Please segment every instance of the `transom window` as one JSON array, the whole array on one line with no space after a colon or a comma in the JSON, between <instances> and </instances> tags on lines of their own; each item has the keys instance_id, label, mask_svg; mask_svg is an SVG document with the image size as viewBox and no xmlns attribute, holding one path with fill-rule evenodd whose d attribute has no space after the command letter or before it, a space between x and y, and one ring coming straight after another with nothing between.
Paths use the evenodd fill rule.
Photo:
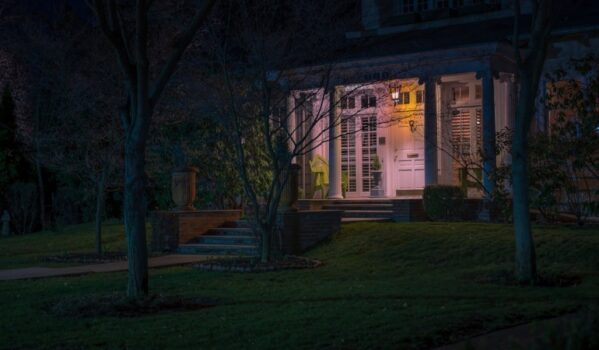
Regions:
<instances>
[{"instance_id":1,"label":"transom window","mask_svg":"<svg viewBox=\"0 0 599 350\"><path fill-rule=\"evenodd\" d=\"M376 96L375 96L371 94L363 94L361 98L361 107L362 109L376 107Z\"/></svg>"},{"instance_id":2,"label":"transom window","mask_svg":"<svg viewBox=\"0 0 599 350\"><path fill-rule=\"evenodd\" d=\"M436 8L441 9L448 8L449 6L449 0L436 0Z\"/></svg>"},{"instance_id":3,"label":"transom window","mask_svg":"<svg viewBox=\"0 0 599 350\"><path fill-rule=\"evenodd\" d=\"M469 98L469 87L467 86L457 86L451 88L451 92L452 102L455 103L460 103L467 102Z\"/></svg>"},{"instance_id":4,"label":"transom window","mask_svg":"<svg viewBox=\"0 0 599 350\"><path fill-rule=\"evenodd\" d=\"M410 102L410 96L409 92L400 92L397 100L395 103L396 104L402 105L403 104L409 104Z\"/></svg>"},{"instance_id":5,"label":"transom window","mask_svg":"<svg viewBox=\"0 0 599 350\"><path fill-rule=\"evenodd\" d=\"M354 109L355 107L355 97L353 96L345 96L341 98L340 103L340 108L343 109Z\"/></svg>"}]
</instances>

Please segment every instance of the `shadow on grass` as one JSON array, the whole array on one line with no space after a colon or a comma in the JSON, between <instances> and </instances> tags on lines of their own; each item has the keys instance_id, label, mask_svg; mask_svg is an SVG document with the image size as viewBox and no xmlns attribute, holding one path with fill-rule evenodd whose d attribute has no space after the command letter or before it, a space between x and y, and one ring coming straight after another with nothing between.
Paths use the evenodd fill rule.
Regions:
<instances>
[{"instance_id":1,"label":"shadow on grass","mask_svg":"<svg viewBox=\"0 0 599 350\"><path fill-rule=\"evenodd\" d=\"M171 296L167 296L155 294L139 299L128 298L122 294L115 294L105 295L92 295L81 297L70 297L62 299L57 302L47 304L43 306L44 311L57 316L64 317L85 318L108 317L135 317L168 312L176 312L193 311L216 306L216 301L212 299L197 297L193 298L189 297Z\"/></svg>"},{"instance_id":2,"label":"shadow on grass","mask_svg":"<svg viewBox=\"0 0 599 350\"><path fill-rule=\"evenodd\" d=\"M528 287L532 285L528 284L522 283L516 279L513 271L506 269L495 269L497 270L472 271L462 275L463 279L482 284L492 284L504 286L519 286ZM545 271L538 276L534 286L538 287L561 288L578 286L583 282L582 277L571 273Z\"/></svg>"}]
</instances>

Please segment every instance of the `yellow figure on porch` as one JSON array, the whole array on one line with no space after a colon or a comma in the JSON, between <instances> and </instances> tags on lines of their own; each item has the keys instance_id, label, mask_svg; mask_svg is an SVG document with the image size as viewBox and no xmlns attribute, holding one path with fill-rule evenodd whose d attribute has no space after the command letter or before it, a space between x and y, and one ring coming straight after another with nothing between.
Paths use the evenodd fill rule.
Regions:
<instances>
[{"instance_id":1,"label":"yellow figure on porch","mask_svg":"<svg viewBox=\"0 0 599 350\"><path fill-rule=\"evenodd\" d=\"M322 199L326 198L327 189L329 184L328 163L324 158L319 155L317 155L315 159L309 161L311 171L314 176L314 189L320 189ZM314 194L316 196L316 190Z\"/></svg>"}]
</instances>

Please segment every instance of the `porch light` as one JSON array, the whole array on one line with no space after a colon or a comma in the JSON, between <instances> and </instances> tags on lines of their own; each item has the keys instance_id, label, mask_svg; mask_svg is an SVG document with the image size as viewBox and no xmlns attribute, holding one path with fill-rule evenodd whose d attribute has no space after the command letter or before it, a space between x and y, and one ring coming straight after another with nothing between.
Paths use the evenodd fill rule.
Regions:
<instances>
[{"instance_id":1,"label":"porch light","mask_svg":"<svg viewBox=\"0 0 599 350\"><path fill-rule=\"evenodd\" d=\"M394 104L398 104L400 97L400 93L401 85L390 85L389 91Z\"/></svg>"}]
</instances>

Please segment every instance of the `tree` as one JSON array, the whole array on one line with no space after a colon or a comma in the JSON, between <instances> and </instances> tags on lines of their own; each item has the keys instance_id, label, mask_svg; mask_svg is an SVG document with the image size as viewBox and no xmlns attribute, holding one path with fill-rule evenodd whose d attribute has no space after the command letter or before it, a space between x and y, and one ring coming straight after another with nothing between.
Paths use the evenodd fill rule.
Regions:
<instances>
[{"instance_id":1,"label":"tree","mask_svg":"<svg viewBox=\"0 0 599 350\"><path fill-rule=\"evenodd\" d=\"M124 186L124 218L127 237L129 273L127 293L129 297L139 297L148 294L148 273L145 218L146 220L146 185L145 162L146 144L154 110L169 80L173 74L186 49L208 17L216 0L205 0L196 12L187 27L178 35L173 38L170 53L157 74L152 73L148 54L149 26L149 13L155 1L148 0L137 0L132 7L133 17L132 21L127 21L126 15L128 11L125 5L113 0L93 0L90 4L94 11L100 27L116 53L119 66L122 74L126 97L126 103L119 111L124 133L124 146L125 152L124 167L125 171ZM165 7L161 11L168 11Z\"/></svg>"},{"instance_id":2,"label":"tree","mask_svg":"<svg viewBox=\"0 0 599 350\"><path fill-rule=\"evenodd\" d=\"M535 283L536 277L536 257L530 222L530 211L528 161L528 139L533 119L540 78L543 71L549 41L553 18L554 5L552 0L539 0L531 1L531 14L530 35L525 53L520 46L520 27L521 13L520 0L514 2L515 13L513 42L515 59L517 66L517 80L519 84L519 92L517 98L517 102L512 144L512 173L513 195L513 221L516 245L515 266L515 278L522 283Z\"/></svg>"},{"instance_id":3,"label":"tree","mask_svg":"<svg viewBox=\"0 0 599 350\"><path fill-rule=\"evenodd\" d=\"M549 112L549 124L547 133L540 133L532 138L530 147L531 189L533 201L545 219L553 219L565 209L570 214L574 215L579 225L583 225L587 217L597 213L597 200L599 177L599 133L597 128L599 124L599 75L595 68L599 63L599 58L591 54L584 57L568 60L566 66L548 74L548 94L544 103Z\"/></svg>"},{"instance_id":4,"label":"tree","mask_svg":"<svg viewBox=\"0 0 599 350\"><path fill-rule=\"evenodd\" d=\"M16 136L16 118L14 112L14 102L10 87L7 83L2 92L2 97L0 103L0 193L4 193L12 182L18 178L18 158L20 154Z\"/></svg>"},{"instance_id":5,"label":"tree","mask_svg":"<svg viewBox=\"0 0 599 350\"><path fill-rule=\"evenodd\" d=\"M212 23L209 29L210 70L205 71L203 80L209 83L198 92L226 130L225 140L234 147L236 164L242 183L254 226L261 243L260 259L265 262L273 258L279 236L278 216L282 196L295 159L308 157L312 150L324 143L342 137L337 131L341 123L340 116L335 111L343 97L364 86L360 85L343 92L335 91L334 64L321 62L332 62L336 51L344 41L345 22L340 14L344 5L334 1L315 2L311 1L230 1L225 7L224 21ZM291 91L303 91L302 95L292 96Z\"/></svg>"}]
</instances>

